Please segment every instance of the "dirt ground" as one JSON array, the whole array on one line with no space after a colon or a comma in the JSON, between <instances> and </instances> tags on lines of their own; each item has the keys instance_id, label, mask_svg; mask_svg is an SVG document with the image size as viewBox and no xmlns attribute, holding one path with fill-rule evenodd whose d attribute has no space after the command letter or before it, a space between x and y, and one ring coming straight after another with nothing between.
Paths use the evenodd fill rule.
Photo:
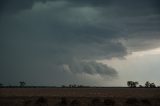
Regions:
<instances>
[{"instance_id":1,"label":"dirt ground","mask_svg":"<svg viewBox=\"0 0 160 106\"><path fill-rule=\"evenodd\" d=\"M160 88L0 88L0 106L160 106Z\"/></svg>"}]
</instances>

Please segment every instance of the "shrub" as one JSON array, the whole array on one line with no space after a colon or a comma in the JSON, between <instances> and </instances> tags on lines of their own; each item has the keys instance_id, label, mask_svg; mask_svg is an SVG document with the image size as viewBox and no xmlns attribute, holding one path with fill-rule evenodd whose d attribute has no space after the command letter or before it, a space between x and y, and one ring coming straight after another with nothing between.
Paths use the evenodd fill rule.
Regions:
<instances>
[{"instance_id":1,"label":"shrub","mask_svg":"<svg viewBox=\"0 0 160 106\"><path fill-rule=\"evenodd\" d=\"M111 99L105 99L104 102L105 106L114 106L115 105L115 101Z\"/></svg>"},{"instance_id":2,"label":"shrub","mask_svg":"<svg viewBox=\"0 0 160 106\"><path fill-rule=\"evenodd\" d=\"M142 99L141 102L145 105L151 105L151 102L147 99Z\"/></svg>"},{"instance_id":3,"label":"shrub","mask_svg":"<svg viewBox=\"0 0 160 106\"><path fill-rule=\"evenodd\" d=\"M23 102L24 104L24 106L28 106L33 102L31 100L27 100Z\"/></svg>"},{"instance_id":4,"label":"shrub","mask_svg":"<svg viewBox=\"0 0 160 106\"><path fill-rule=\"evenodd\" d=\"M128 98L126 102L126 104L134 104L134 105L139 103L139 101L135 98Z\"/></svg>"},{"instance_id":5,"label":"shrub","mask_svg":"<svg viewBox=\"0 0 160 106\"><path fill-rule=\"evenodd\" d=\"M59 104L61 106L67 106L68 104L67 99L63 97L62 99L61 97L61 100Z\"/></svg>"},{"instance_id":6,"label":"shrub","mask_svg":"<svg viewBox=\"0 0 160 106\"><path fill-rule=\"evenodd\" d=\"M39 97L37 101L36 100L36 105L43 106L41 105L46 106L48 105L47 101L48 100L43 97Z\"/></svg>"},{"instance_id":7,"label":"shrub","mask_svg":"<svg viewBox=\"0 0 160 106\"><path fill-rule=\"evenodd\" d=\"M94 100L93 98L91 105L94 106L101 106L101 102L100 99L96 98Z\"/></svg>"},{"instance_id":8,"label":"shrub","mask_svg":"<svg viewBox=\"0 0 160 106\"><path fill-rule=\"evenodd\" d=\"M74 100L71 102L71 106L80 106L80 101L78 100Z\"/></svg>"}]
</instances>

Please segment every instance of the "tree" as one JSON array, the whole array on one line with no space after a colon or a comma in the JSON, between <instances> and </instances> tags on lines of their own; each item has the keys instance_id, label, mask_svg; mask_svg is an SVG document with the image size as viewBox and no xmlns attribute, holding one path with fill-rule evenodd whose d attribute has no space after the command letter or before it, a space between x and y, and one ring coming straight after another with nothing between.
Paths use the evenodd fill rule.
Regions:
<instances>
[{"instance_id":1,"label":"tree","mask_svg":"<svg viewBox=\"0 0 160 106\"><path fill-rule=\"evenodd\" d=\"M148 87L152 88L155 88L157 86L153 83L148 82L150 81L146 81L145 86L145 87L150 88Z\"/></svg>"},{"instance_id":2,"label":"tree","mask_svg":"<svg viewBox=\"0 0 160 106\"><path fill-rule=\"evenodd\" d=\"M128 87L133 87L131 88L136 87L138 86L136 85L140 84L136 81L137 82L132 81L128 81L127 83Z\"/></svg>"},{"instance_id":3,"label":"tree","mask_svg":"<svg viewBox=\"0 0 160 106\"><path fill-rule=\"evenodd\" d=\"M22 82L18 82L20 83L20 87L23 87L27 84L23 81L20 81Z\"/></svg>"},{"instance_id":4,"label":"tree","mask_svg":"<svg viewBox=\"0 0 160 106\"><path fill-rule=\"evenodd\" d=\"M150 83L150 87L153 88L157 87L156 86L154 83Z\"/></svg>"},{"instance_id":5,"label":"tree","mask_svg":"<svg viewBox=\"0 0 160 106\"><path fill-rule=\"evenodd\" d=\"M132 87L132 81L127 81L127 83L128 87Z\"/></svg>"},{"instance_id":6,"label":"tree","mask_svg":"<svg viewBox=\"0 0 160 106\"><path fill-rule=\"evenodd\" d=\"M150 87L150 82L148 81L146 81L145 86L145 87L149 88L147 87Z\"/></svg>"},{"instance_id":7,"label":"tree","mask_svg":"<svg viewBox=\"0 0 160 106\"><path fill-rule=\"evenodd\" d=\"M0 83L0 87L3 87L3 84Z\"/></svg>"},{"instance_id":8,"label":"tree","mask_svg":"<svg viewBox=\"0 0 160 106\"><path fill-rule=\"evenodd\" d=\"M141 85L138 86L141 88L143 88L143 86Z\"/></svg>"},{"instance_id":9,"label":"tree","mask_svg":"<svg viewBox=\"0 0 160 106\"><path fill-rule=\"evenodd\" d=\"M138 86L136 85L140 84L136 81L137 82L133 82L133 86L136 87Z\"/></svg>"}]
</instances>

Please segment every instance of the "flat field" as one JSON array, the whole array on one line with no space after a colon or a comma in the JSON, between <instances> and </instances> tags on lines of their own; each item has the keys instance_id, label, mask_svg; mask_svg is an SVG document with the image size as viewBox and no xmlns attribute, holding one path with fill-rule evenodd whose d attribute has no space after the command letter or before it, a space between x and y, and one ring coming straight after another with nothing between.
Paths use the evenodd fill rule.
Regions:
<instances>
[{"instance_id":1,"label":"flat field","mask_svg":"<svg viewBox=\"0 0 160 106\"><path fill-rule=\"evenodd\" d=\"M0 106L160 106L160 88L0 88Z\"/></svg>"}]
</instances>

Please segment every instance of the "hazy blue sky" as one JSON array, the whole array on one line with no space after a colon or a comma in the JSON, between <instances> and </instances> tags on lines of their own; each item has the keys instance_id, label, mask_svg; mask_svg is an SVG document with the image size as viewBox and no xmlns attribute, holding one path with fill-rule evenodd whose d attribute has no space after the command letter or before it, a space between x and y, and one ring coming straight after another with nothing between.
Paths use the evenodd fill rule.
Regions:
<instances>
[{"instance_id":1,"label":"hazy blue sky","mask_svg":"<svg viewBox=\"0 0 160 106\"><path fill-rule=\"evenodd\" d=\"M160 71L160 0L0 0L0 45L1 49L0 56L0 83L9 84L18 84L19 81L24 81L31 85L50 85L75 84L106 86L125 86L127 81L130 80L140 81L142 84L146 81L150 81L160 85L160 77L159 79Z\"/></svg>"}]
</instances>

